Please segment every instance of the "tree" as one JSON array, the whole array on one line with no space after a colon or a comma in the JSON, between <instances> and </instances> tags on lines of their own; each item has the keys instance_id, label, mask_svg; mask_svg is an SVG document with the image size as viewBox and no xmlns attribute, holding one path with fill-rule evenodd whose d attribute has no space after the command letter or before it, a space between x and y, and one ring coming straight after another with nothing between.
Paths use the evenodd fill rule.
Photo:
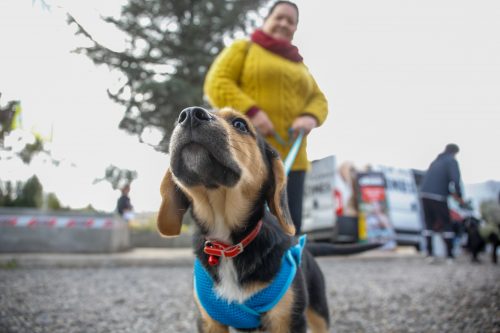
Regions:
<instances>
[{"instance_id":1,"label":"tree","mask_svg":"<svg viewBox=\"0 0 500 333\"><path fill-rule=\"evenodd\" d=\"M62 210L64 209L61 205L59 200L55 194L53 193L48 193L47 196L46 201L47 199L47 207L51 210Z\"/></svg>"},{"instance_id":2,"label":"tree","mask_svg":"<svg viewBox=\"0 0 500 333\"><path fill-rule=\"evenodd\" d=\"M166 152L168 148L168 141L176 119L181 110L190 105L204 105L202 89L205 74L213 59L223 48L223 39L244 31L255 25L255 13L267 0L140 0L130 0L122 9L122 16L118 19L107 17L105 21L113 24L128 36L128 44L125 51L119 52L111 50L94 39L74 17L68 14L68 23L77 25L77 34L84 34L91 42L91 47L80 47L77 51L87 55L96 64L105 64L123 74L127 81L115 92L108 90L110 98L125 107L125 113L119 125L121 129L138 136L141 141L149 130L158 130L163 138L157 145L158 149Z\"/></svg>"},{"instance_id":3,"label":"tree","mask_svg":"<svg viewBox=\"0 0 500 333\"><path fill-rule=\"evenodd\" d=\"M22 188L20 195L18 195L16 206L20 207L24 207L41 208L43 201L43 188L41 183L36 175L35 175L28 179Z\"/></svg>"},{"instance_id":4,"label":"tree","mask_svg":"<svg viewBox=\"0 0 500 333\"><path fill-rule=\"evenodd\" d=\"M12 129L12 125L14 120L14 116L16 112L16 107L19 102L17 101L10 101L4 106L0 106L0 144L3 148L5 138L10 132ZM1 92L0 97L1 99Z\"/></svg>"},{"instance_id":5,"label":"tree","mask_svg":"<svg viewBox=\"0 0 500 333\"><path fill-rule=\"evenodd\" d=\"M12 207L13 205L14 197L15 197L13 189L12 182L8 181L4 182L0 181L0 207Z\"/></svg>"},{"instance_id":6,"label":"tree","mask_svg":"<svg viewBox=\"0 0 500 333\"><path fill-rule=\"evenodd\" d=\"M25 182L18 181L14 183L11 181L0 181L0 207L19 207L42 208L43 204L43 187L36 175L34 175ZM69 208L62 207L58 198L54 193L48 193L46 196L46 208L53 210L66 210Z\"/></svg>"},{"instance_id":7,"label":"tree","mask_svg":"<svg viewBox=\"0 0 500 333\"><path fill-rule=\"evenodd\" d=\"M41 208L43 201L43 187L36 175L34 175L25 182L16 182L14 187L11 181L0 182L0 207L20 207Z\"/></svg>"},{"instance_id":8,"label":"tree","mask_svg":"<svg viewBox=\"0 0 500 333\"><path fill-rule=\"evenodd\" d=\"M7 159L17 155L24 163L29 164L34 156L38 153L43 152L48 153L45 148L43 140L40 136L35 134L26 132L21 129L22 125L20 121L21 113L21 105L19 101L8 101L3 107L0 103L0 159L5 158ZM11 135L13 143L7 144L7 139Z\"/></svg>"},{"instance_id":9,"label":"tree","mask_svg":"<svg viewBox=\"0 0 500 333\"><path fill-rule=\"evenodd\" d=\"M104 178L99 178L94 180L94 184L101 181L105 181L109 182L114 190L120 189L126 184L130 185L137 177L137 172L132 170L124 169L119 168L113 165L111 165L106 168Z\"/></svg>"}]
</instances>

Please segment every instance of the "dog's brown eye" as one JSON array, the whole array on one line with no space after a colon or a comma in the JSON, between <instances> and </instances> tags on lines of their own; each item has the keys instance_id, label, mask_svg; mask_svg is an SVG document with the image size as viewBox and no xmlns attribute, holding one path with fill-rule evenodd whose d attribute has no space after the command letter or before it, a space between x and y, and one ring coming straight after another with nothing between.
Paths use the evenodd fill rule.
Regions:
<instances>
[{"instance_id":1,"label":"dog's brown eye","mask_svg":"<svg viewBox=\"0 0 500 333\"><path fill-rule=\"evenodd\" d=\"M247 124L244 120L238 118L238 119L233 120L232 123L233 127L234 127L237 129L242 132L249 132Z\"/></svg>"}]
</instances>

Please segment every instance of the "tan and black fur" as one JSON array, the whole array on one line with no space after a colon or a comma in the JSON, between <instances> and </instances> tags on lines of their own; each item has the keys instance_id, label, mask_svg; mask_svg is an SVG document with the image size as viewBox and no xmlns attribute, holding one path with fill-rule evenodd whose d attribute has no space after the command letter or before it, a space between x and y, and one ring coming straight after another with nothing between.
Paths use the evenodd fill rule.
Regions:
<instances>
[{"instance_id":1,"label":"tan and black fur","mask_svg":"<svg viewBox=\"0 0 500 333\"><path fill-rule=\"evenodd\" d=\"M177 236L180 232L182 218L186 210L190 212L198 228L193 241L195 254L215 281L216 292L230 300L243 301L269 284L280 269L281 260L285 251L296 242L295 230L288 211L286 192L286 178L281 160L277 154L258 134L247 118L229 108L212 113L196 106L182 110L172 136L170 146L170 166L161 185L162 202L158 218L158 229L164 236ZM277 333L305 333L308 324L313 333L328 332L329 316L323 275L313 257L308 251L304 251L301 265L289 289L279 303L263 316L261 330ZM233 258L220 258L220 263L215 266L208 265L207 256L203 251L205 239L213 239L232 244L240 242L256 225L261 218L264 223L256 239L246 247L244 252ZM229 332L228 328L213 320L197 303L200 310L199 331L206 333Z\"/></svg>"}]
</instances>

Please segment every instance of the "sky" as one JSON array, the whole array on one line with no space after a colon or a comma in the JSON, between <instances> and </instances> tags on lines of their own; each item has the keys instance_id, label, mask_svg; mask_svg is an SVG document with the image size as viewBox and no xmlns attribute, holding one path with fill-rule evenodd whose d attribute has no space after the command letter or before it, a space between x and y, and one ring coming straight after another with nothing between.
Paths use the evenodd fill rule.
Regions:
<instances>
[{"instance_id":1,"label":"sky","mask_svg":"<svg viewBox=\"0 0 500 333\"><path fill-rule=\"evenodd\" d=\"M500 1L428 0L349 0L337 1L299 0L298 4L300 11L299 27L294 40L311 72L329 101L329 116L325 124L311 133L308 145L309 159L317 159L334 154L338 161L351 161L361 167L367 164L381 164L395 167L425 169L448 142L456 143L462 148L458 156L464 183L469 184L500 179L500 155L495 147L500 143L500 30ZM117 76L103 67L95 67L86 56L70 53L75 47L85 45L85 41L74 36L73 29L66 24L64 12L69 11L102 43L115 50L121 49L123 37L101 21L100 16L119 15L121 0L51 1L51 10L42 10L40 1L20 0L0 1L0 40L2 44L0 55L0 83L1 101L20 99L23 107L23 125L26 130L34 129L47 136L52 132L51 153L62 163L57 169L39 157L29 167L13 161L0 161L0 179L28 178L33 172L39 176L46 191L55 192L63 204L76 208L91 204L102 211L114 210L119 193L103 182L93 185L93 180L103 175L106 167L111 164L137 171L139 176L132 186L130 195L136 211L155 211L160 205L159 184L168 166L168 156L138 142L137 138L117 129L124 110L108 98L106 90L117 86Z\"/></svg>"}]
</instances>

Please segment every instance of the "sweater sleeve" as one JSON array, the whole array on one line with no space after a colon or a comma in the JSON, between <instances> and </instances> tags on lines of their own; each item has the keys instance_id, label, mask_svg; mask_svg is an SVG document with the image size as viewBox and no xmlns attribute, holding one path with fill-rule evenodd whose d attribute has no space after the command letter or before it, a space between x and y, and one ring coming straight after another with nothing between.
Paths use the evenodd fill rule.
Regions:
<instances>
[{"instance_id":1,"label":"sweater sleeve","mask_svg":"<svg viewBox=\"0 0 500 333\"><path fill-rule=\"evenodd\" d=\"M249 47L249 41L243 40L237 40L223 50L216 58L212 64L206 76L204 84L204 92L210 104L216 108L231 107L243 113L256 105L255 101L243 92L239 86L239 82L242 72Z\"/></svg>"},{"instance_id":2,"label":"sweater sleeve","mask_svg":"<svg viewBox=\"0 0 500 333\"><path fill-rule=\"evenodd\" d=\"M328 103L324 95L318 86L314 78L312 78L313 82L313 90L311 95L303 112L303 114L313 115L317 119L319 127L325 121L328 113Z\"/></svg>"},{"instance_id":3,"label":"sweater sleeve","mask_svg":"<svg viewBox=\"0 0 500 333\"><path fill-rule=\"evenodd\" d=\"M453 184L454 188L454 192L461 198L462 198L461 180L460 170L458 164L458 162L454 159L452 159L450 165L449 173L450 175L450 180Z\"/></svg>"}]
</instances>

